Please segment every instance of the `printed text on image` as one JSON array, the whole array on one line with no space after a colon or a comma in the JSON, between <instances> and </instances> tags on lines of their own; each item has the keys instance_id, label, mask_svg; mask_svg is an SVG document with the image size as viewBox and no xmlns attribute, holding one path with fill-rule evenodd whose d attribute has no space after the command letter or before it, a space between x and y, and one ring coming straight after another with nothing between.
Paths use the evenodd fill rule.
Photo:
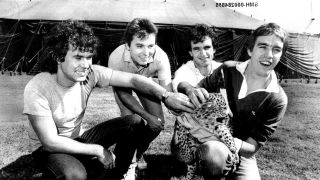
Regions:
<instances>
[{"instance_id":1,"label":"printed text on image","mask_svg":"<svg viewBox=\"0 0 320 180\"><path fill-rule=\"evenodd\" d=\"M217 1L216 6L217 7L256 7L258 6L258 2L236 2L222 3L218 3Z\"/></svg>"}]
</instances>

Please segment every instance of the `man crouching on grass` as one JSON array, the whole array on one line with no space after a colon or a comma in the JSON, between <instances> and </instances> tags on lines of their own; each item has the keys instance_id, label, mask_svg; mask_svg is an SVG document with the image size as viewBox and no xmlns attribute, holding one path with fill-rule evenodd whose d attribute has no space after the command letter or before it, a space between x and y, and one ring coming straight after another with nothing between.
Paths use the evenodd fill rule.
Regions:
<instances>
[{"instance_id":1,"label":"man crouching on grass","mask_svg":"<svg viewBox=\"0 0 320 180\"><path fill-rule=\"evenodd\" d=\"M248 41L247 52L250 57L247 61L238 63L234 66L223 69L224 86L225 86L230 107L233 115L232 122L234 139L240 159L239 167L234 172L230 172L226 178L225 176L230 170L228 157L230 153L227 147L223 143L216 141L208 141L204 143L198 148L199 166L205 179L260 180L260 176L255 155L261 147L265 145L268 140L275 131L284 116L288 102L287 96L282 88L279 84L274 69L279 62L282 55L285 51L287 43L287 33L278 25L274 23L268 23L257 28L253 33ZM204 97L208 97L208 92L216 92L221 84L218 80L223 76L219 71L215 70L211 75L200 81L195 88L186 81L179 89L190 97L191 101L198 105L201 102L205 101Z\"/></svg>"},{"instance_id":2,"label":"man crouching on grass","mask_svg":"<svg viewBox=\"0 0 320 180\"><path fill-rule=\"evenodd\" d=\"M68 21L57 24L46 38L48 57L42 60L41 67L42 72L31 79L24 89L24 109L23 113L27 115L33 130L29 134L31 139L38 144L38 148L33 154L37 163L44 168L43 179L97 179L101 178L114 179L120 179L127 170L131 162L136 146L137 133L144 123L138 115L130 115L105 121L86 131L82 129L82 123L88 99L94 87L98 86L102 87L111 86L127 87L162 99L164 95L166 107L192 112L193 106L186 96L178 93L169 93L162 87L151 80L142 76L116 71L97 65L92 65L92 58L96 51L98 41L90 27L83 23L72 21ZM113 152L107 149L113 144L117 144Z\"/></svg>"}]
</instances>

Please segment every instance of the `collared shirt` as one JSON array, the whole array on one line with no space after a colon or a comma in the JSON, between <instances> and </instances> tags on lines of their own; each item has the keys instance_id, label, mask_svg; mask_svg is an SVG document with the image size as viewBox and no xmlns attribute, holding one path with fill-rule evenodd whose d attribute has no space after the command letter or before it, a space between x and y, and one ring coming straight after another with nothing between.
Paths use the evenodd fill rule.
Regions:
<instances>
[{"instance_id":1,"label":"collared shirt","mask_svg":"<svg viewBox=\"0 0 320 180\"><path fill-rule=\"evenodd\" d=\"M226 88L229 105L233 114L232 122L234 135L232 136L245 140L250 137L254 139L260 146L263 146L274 132L283 117L285 113L288 102L286 94L278 83L274 72L272 72L272 80L266 89L261 89L246 95L238 95L241 93L245 94L247 89L247 83L245 81L244 71L248 64L248 60L247 62L240 63L235 67L224 68L224 83L221 84ZM221 79L221 74L217 68L211 75L204 79L199 83L199 87L203 87L210 92L217 92L221 86L218 79Z\"/></svg>"},{"instance_id":2,"label":"collared shirt","mask_svg":"<svg viewBox=\"0 0 320 180\"><path fill-rule=\"evenodd\" d=\"M246 95L248 87L246 79L244 74L245 70L247 67L250 61L251 60L248 60L244 62L240 62L236 65L236 69L240 72L243 77L243 81L241 87L238 97L240 99L244 98ZM277 77L274 71L272 71L271 74L271 80L266 89L258 89L250 93L253 93L258 91L262 91L278 93L279 91L279 89Z\"/></svg>"},{"instance_id":3,"label":"collared shirt","mask_svg":"<svg viewBox=\"0 0 320 180\"><path fill-rule=\"evenodd\" d=\"M156 45L155 49L155 53L153 57L151 58L150 59L147 66L141 66L138 68L134 63L131 57L130 52L128 48L126 48L125 44L122 44L113 51L110 56L108 62L108 67L112 69L130 73L139 74L148 77L157 77L159 81L160 80L170 80L171 82L171 72L169 60L167 55L160 47Z\"/></svg>"}]
</instances>

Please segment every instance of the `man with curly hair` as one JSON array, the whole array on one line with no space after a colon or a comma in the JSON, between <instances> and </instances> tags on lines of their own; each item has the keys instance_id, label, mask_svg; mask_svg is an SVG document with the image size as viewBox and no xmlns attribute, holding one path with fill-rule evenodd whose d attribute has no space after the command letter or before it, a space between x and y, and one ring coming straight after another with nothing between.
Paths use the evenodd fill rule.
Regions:
<instances>
[{"instance_id":1,"label":"man with curly hair","mask_svg":"<svg viewBox=\"0 0 320 180\"><path fill-rule=\"evenodd\" d=\"M140 133L145 124L138 115L129 115L105 121L87 130L83 129L82 124L89 97L94 87L98 86L102 87L113 86L132 88L159 99L163 99L168 108L175 108L192 112L193 106L185 95L167 92L167 90L151 80L143 76L117 71L97 65L92 65L92 58L96 52L98 41L90 27L83 23L75 21L65 21L54 26L46 39L47 43L46 57L41 60L41 72L31 79L25 87L24 96L24 108L23 113L27 115L32 128L29 135L32 140L38 148L33 154L36 161L44 170L43 179L97 179L101 178L120 179L127 170L130 164L137 145L137 139L142 136ZM108 149L112 144L116 144L114 151Z\"/></svg>"}]
</instances>

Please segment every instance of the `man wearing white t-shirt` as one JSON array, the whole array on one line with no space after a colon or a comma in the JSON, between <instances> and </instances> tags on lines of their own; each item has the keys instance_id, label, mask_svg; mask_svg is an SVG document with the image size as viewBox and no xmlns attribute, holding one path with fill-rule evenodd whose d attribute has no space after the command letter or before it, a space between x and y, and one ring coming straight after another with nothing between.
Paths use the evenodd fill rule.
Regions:
<instances>
[{"instance_id":1,"label":"man wearing white t-shirt","mask_svg":"<svg viewBox=\"0 0 320 180\"><path fill-rule=\"evenodd\" d=\"M185 81L195 86L205 77L210 75L214 70L223 64L214 60L214 55L216 51L217 45L217 36L213 29L207 25L203 24L197 24L193 27L189 29L189 53L192 58L193 59L184 64L175 72L175 76L172 82L174 92L178 92L178 85L183 86L183 82Z\"/></svg>"},{"instance_id":2,"label":"man wearing white t-shirt","mask_svg":"<svg viewBox=\"0 0 320 180\"><path fill-rule=\"evenodd\" d=\"M33 152L36 163L43 167L43 179L101 179L105 178L112 179L120 179L127 170L130 164L137 145L137 140L142 135L140 129L144 126L144 122L136 115L125 116L105 121L85 131L81 127L86 108L88 99L94 87L98 86L102 87L113 86L132 88L160 99L170 108L192 111L193 106L187 97L178 93L173 94L151 80L142 76L118 71L97 65L92 65L92 58L96 51L98 41L90 27L86 24L74 21L65 21L53 27L47 38L46 50L48 57L41 60L40 65L42 72L32 78L25 88L24 95L24 109L23 113L27 115L33 130L29 133L32 140L39 143L38 149ZM112 144L117 144L113 152L108 149Z\"/></svg>"}]
</instances>

